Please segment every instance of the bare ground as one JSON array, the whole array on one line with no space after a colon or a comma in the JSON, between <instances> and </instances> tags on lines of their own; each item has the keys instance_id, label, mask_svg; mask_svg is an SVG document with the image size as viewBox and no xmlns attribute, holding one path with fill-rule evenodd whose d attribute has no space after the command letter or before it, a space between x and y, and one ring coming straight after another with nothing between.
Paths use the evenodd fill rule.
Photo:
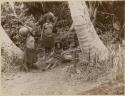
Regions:
<instances>
[{"instance_id":1,"label":"bare ground","mask_svg":"<svg viewBox=\"0 0 125 96\"><path fill-rule=\"evenodd\" d=\"M98 82L91 82L75 80L66 77L68 76L64 71L66 67L62 66L60 66L52 70L50 70L43 72L37 70L37 71L30 72L28 73L22 72L6 74L2 75L2 90L3 94L9 94L9 95L13 94L30 95L47 95L51 94L56 95L62 95L60 94L66 95L73 94L71 95L78 94L115 94L115 93L119 94L123 94L123 83L120 83L116 81L112 83L108 83L104 84L103 85ZM117 91L119 92L116 92Z\"/></svg>"},{"instance_id":2,"label":"bare ground","mask_svg":"<svg viewBox=\"0 0 125 96\"><path fill-rule=\"evenodd\" d=\"M16 94L14 93L19 94L24 94L26 95L31 94L29 95L33 94L37 95L44 94L76 94L81 91L82 88L83 90L87 89L86 85L91 85L90 83L86 84L88 83L84 83L81 85L78 81L76 85L76 82L70 81L65 78L66 74L65 76L62 69L61 71L61 68L56 68L56 69L44 72L38 72L22 73L18 72L20 73L14 73L10 75L7 76L7 75L3 77L2 81L3 87L3 94Z\"/></svg>"},{"instance_id":3,"label":"bare ground","mask_svg":"<svg viewBox=\"0 0 125 96\"><path fill-rule=\"evenodd\" d=\"M124 77L123 75L113 80L111 78L110 80L108 79L112 77L110 75L103 78L101 82L101 79L100 79L96 81L88 81L73 79L74 77L73 78L69 78L68 74L66 72L67 66L63 65L64 66L59 66L54 69L45 71L35 70L31 72L25 73L27 72L18 72L14 73L2 74L2 93L11 95L11 94L30 95L51 95L49 94L56 95L73 95L77 94L82 95L123 95L124 93ZM108 80L110 81L106 81L106 79ZM107 82L103 82L103 80L105 81ZM123 52L124 54L125 52L125 51Z\"/></svg>"}]
</instances>

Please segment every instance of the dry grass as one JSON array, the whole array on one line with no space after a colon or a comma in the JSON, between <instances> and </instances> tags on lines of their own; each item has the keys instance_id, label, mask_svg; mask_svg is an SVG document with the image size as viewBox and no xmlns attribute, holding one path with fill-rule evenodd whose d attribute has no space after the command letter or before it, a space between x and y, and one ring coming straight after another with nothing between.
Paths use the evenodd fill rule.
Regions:
<instances>
[{"instance_id":1,"label":"dry grass","mask_svg":"<svg viewBox=\"0 0 125 96\"><path fill-rule=\"evenodd\" d=\"M112 46L108 46L109 51L110 55L109 54L108 60L101 62L98 61L98 57L96 57L94 58L94 62L91 62L91 61L88 56L88 60L84 61L85 60L80 60L80 62L78 62L76 68L75 67L76 72L75 74L71 71L66 71L71 73L67 73L71 75L72 74L76 75L75 76L75 79L79 80L78 79L90 81L95 81L99 79L100 78L104 78L110 74L110 76L109 80L115 79L120 77L120 78L122 77L123 79L123 70L124 58L122 52L123 54L123 48L119 45L110 45ZM74 70L74 68L70 68L70 70Z\"/></svg>"},{"instance_id":2,"label":"dry grass","mask_svg":"<svg viewBox=\"0 0 125 96\"><path fill-rule=\"evenodd\" d=\"M90 61L83 62L79 62L77 67L76 68L76 73L69 73L67 74L70 74L70 79L77 81L87 81L94 82L96 81L100 83L101 84L97 87L87 91L79 93L79 95L119 95L124 94L124 67L125 61L124 63L125 58L123 54L125 54L125 48L118 44L119 45L115 45L111 44L113 45L109 46L108 47L110 54L109 59L103 62L98 62L97 58L96 60L92 65ZM70 68L70 70L75 70L72 68ZM72 74L75 76L71 77ZM72 71L67 71L70 72Z\"/></svg>"}]
</instances>

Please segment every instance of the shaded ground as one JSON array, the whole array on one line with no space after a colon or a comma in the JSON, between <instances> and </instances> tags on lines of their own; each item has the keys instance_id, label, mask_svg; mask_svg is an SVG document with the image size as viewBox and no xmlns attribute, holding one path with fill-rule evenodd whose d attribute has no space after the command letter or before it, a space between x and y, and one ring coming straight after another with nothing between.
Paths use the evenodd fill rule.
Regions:
<instances>
[{"instance_id":1,"label":"shaded ground","mask_svg":"<svg viewBox=\"0 0 125 96\"><path fill-rule=\"evenodd\" d=\"M85 83L81 82L77 82L66 79L66 75L64 71L65 69L60 67L56 68L56 69L44 72L37 72L23 73L19 73L21 72L14 74L16 73L14 73L10 75L4 75L2 79L3 89L3 93L10 94L15 94L15 91L18 94L34 94L38 95L43 94L76 94L81 91L83 90L87 90L88 88L94 87L97 85L94 83L89 83L91 82ZM91 85L91 87L89 86Z\"/></svg>"},{"instance_id":2,"label":"shaded ground","mask_svg":"<svg viewBox=\"0 0 125 96\"><path fill-rule=\"evenodd\" d=\"M69 77L66 71L68 67L69 64L66 65L61 65L55 68L55 69L44 71L45 72L38 70L34 70L31 72L25 73L27 72L20 72L14 73L2 74L2 90L3 94L7 94L11 95L12 94L31 95L50 95L48 94L57 95L74 95L76 94L83 95L120 95L118 94L123 95L124 91L124 79L123 75L120 76L114 80L110 79L110 80L111 81L103 82L102 78L96 81L85 81L82 79L75 79L77 78L76 75L70 78ZM109 75L108 75L105 77L104 75L103 79L108 80L109 80L109 78L113 78ZM125 52L125 50L123 50L123 55ZM41 60L38 61L41 62Z\"/></svg>"},{"instance_id":3,"label":"shaded ground","mask_svg":"<svg viewBox=\"0 0 125 96\"><path fill-rule=\"evenodd\" d=\"M114 81L103 84L102 84L99 86L93 89L83 92L79 93L79 95L100 95L98 94L103 95L105 95L103 94L108 95L123 95L124 93L124 84L117 80L116 82L114 79ZM122 81L123 83L123 80Z\"/></svg>"},{"instance_id":4,"label":"shaded ground","mask_svg":"<svg viewBox=\"0 0 125 96\"><path fill-rule=\"evenodd\" d=\"M122 81L114 81L111 83L107 83L103 85L99 86L99 82L88 82L76 80L70 79L66 79L67 75L64 70L67 67L61 66L51 70L49 70L44 72L36 71L27 73L23 72L13 73L4 75L2 79L2 88L3 94L9 94L9 95L13 94L30 95L36 95L47 94L47 95L51 94L56 95L54 94L59 95L64 94L62 95L75 94L117 94L122 94L123 92L123 83L118 83Z\"/></svg>"}]
</instances>

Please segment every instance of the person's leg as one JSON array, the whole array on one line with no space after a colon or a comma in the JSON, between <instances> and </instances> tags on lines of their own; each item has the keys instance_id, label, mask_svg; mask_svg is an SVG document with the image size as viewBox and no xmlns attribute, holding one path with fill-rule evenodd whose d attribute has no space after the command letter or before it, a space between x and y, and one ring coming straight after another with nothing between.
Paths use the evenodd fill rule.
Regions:
<instances>
[{"instance_id":1,"label":"person's leg","mask_svg":"<svg viewBox=\"0 0 125 96\"><path fill-rule=\"evenodd\" d=\"M25 71L28 72L29 68L28 67L27 60L28 62L27 57L27 50L28 52L27 48L25 48L24 55L23 66Z\"/></svg>"},{"instance_id":2,"label":"person's leg","mask_svg":"<svg viewBox=\"0 0 125 96\"><path fill-rule=\"evenodd\" d=\"M45 61L46 60L48 56L49 50L49 48L47 47L45 47L44 56Z\"/></svg>"},{"instance_id":3,"label":"person's leg","mask_svg":"<svg viewBox=\"0 0 125 96\"><path fill-rule=\"evenodd\" d=\"M51 48L52 47L46 47L46 60L47 68L46 66L45 70L49 69L52 65L52 62L53 58L50 58Z\"/></svg>"},{"instance_id":4,"label":"person's leg","mask_svg":"<svg viewBox=\"0 0 125 96\"><path fill-rule=\"evenodd\" d=\"M28 65L27 67L27 62L24 62L23 66L25 71L28 72L29 70Z\"/></svg>"},{"instance_id":5,"label":"person's leg","mask_svg":"<svg viewBox=\"0 0 125 96\"><path fill-rule=\"evenodd\" d=\"M46 59L46 52L47 50L45 46L44 48L44 52L43 59Z\"/></svg>"},{"instance_id":6,"label":"person's leg","mask_svg":"<svg viewBox=\"0 0 125 96\"><path fill-rule=\"evenodd\" d=\"M47 67L44 69L48 70L46 69L50 69L53 64L53 62L54 58L49 58L47 62L46 61Z\"/></svg>"},{"instance_id":7,"label":"person's leg","mask_svg":"<svg viewBox=\"0 0 125 96\"><path fill-rule=\"evenodd\" d=\"M33 66L33 64L28 62L27 64L28 68L28 72L30 72Z\"/></svg>"},{"instance_id":8,"label":"person's leg","mask_svg":"<svg viewBox=\"0 0 125 96\"><path fill-rule=\"evenodd\" d=\"M53 69L58 65L59 61L57 60L56 59L54 63L51 67L51 69Z\"/></svg>"},{"instance_id":9,"label":"person's leg","mask_svg":"<svg viewBox=\"0 0 125 96\"><path fill-rule=\"evenodd\" d=\"M45 59L45 48L43 54L43 59Z\"/></svg>"},{"instance_id":10,"label":"person's leg","mask_svg":"<svg viewBox=\"0 0 125 96\"><path fill-rule=\"evenodd\" d=\"M49 43L48 41L49 45L48 48L49 46L48 51L48 52L50 56L53 54L54 44L54 37L49 37Z\"/></svg>"},{"instance_id":11,"label":"person's leg","mask_svg":"<svg viewBox=\"0 0 125 96\"><path fill-rule=\"evenodd\" d=\"M46 59L48 56L49 52L49 48L47 46L46 48Z\"/></svg>"},{"instance_id":12,"label":"person's leg","mask_svg":"<svg viewBox=\"0 0 125 96\"><path fill-rule=\"evenodd\" d=\"M50 55L51 51L51 47L48 47L48 55Z\"/></svg>"}]
</instances>

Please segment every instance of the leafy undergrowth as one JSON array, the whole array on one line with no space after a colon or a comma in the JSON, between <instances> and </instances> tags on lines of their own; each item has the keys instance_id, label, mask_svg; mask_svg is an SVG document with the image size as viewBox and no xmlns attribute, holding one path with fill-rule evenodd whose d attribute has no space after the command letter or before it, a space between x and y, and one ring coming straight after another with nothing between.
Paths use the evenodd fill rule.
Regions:
<instances>
[{"instance_id":1,"label":"leafy undergrowth","mask_svg":"<svg viewBox=\"0 0 125 96\"><path fill-rule=\"evenodd\" d=\"M68 70L67 72L72 79L86 81L100 81L104 82L107 81L105 82L118 78L116 77L122 76L123 78L123 72L124 68L123 66L124 62L123 51L125 49L121 48L121 46L119 45L112 45L108 47L110 52L110 55L108 60L104 62L100 62L102 63L95 61L97 62L91 63L92 62L82 60L82 59L75 65L77 65L74 69L74 65L72 63L67 70Z\"/></svg>"},{"instance_id":2,"label":"leafy undergrowth","mask_svg":"<svg viewBox=\"0 0 125 96\"><path fill-rule=\"evenodd\" d=\"M76 69L73 69L73 67L70 67L69 70L75 70L75 71L73 74L72 71L66 71L69 72L70 79L72 79L76 81L84 81L96 82L100 82L100 85L90 90L84 91L78 94L81 95L120 95L124 94L124 69L123 64L125 64L124 59L124 55L122 54L125 54L125 48L120 46L119 44L115 44L114 46L112 43L112 45L108 47L111 53L109 60L105 62L101 63L95 62L97 63L93 65L93 63L91 66L90 62L85 62L79 63L79 64Z\"/></svg>"}]
</instances>

